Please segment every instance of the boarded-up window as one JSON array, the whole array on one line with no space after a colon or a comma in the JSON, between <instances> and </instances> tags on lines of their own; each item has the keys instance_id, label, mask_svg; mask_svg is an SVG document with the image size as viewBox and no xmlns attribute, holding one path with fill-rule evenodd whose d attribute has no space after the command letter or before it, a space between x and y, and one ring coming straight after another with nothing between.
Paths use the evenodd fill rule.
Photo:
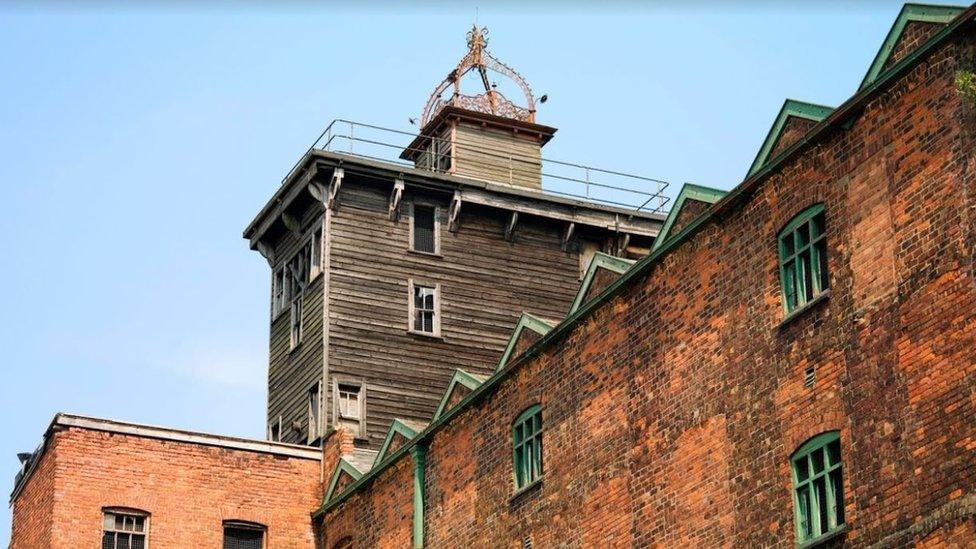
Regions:
<instances>
[{"instance_id":1,"label":"boarded-up window","mask_svg":"<svg viewBox=\"0 0 976 549\"><path fill-rule=\"evenodd\" d=\"M147 543L148 525L148 516L144 514L125 511L105 511L103 517L103 528L102 549L144 549Z\"/></svg>"},{"instance_id":2,"label":"boarded-up window","mask_svg":"<svg viewBox=\"0 0 976 549\"><path fill-rule=\"evenodd\" d=\"M263 527L246 523L226 522L224 525L224 534L223 549L262 549L265 535L265 531Z\"/></svg>"},{"instance_id":3,"label":"boarded-up window","mask_svg":"<svg viewBox=\"0 0 976 549\"><path fill-rule=\"evenodd\" d=\"M413 250L428 253L436 253L435 215L436 211L434 206L413 205Z\"/></svg>"}]
</instances>

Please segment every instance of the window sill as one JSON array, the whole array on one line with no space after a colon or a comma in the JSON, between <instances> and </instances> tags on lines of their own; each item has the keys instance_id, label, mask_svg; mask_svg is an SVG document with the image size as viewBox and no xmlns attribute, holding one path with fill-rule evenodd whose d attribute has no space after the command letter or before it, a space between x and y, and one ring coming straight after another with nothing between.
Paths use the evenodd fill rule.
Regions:
<instances>
[{"instance_id":1,"label":"window sill","mask_svg":"<svg viewBox=\"0 0 976 549\"><path fill-rule=\"evenodd\" d=\"M292 347L290 347L289 352L288 350L289 355L293 355L299 350L302 348L302 341L299 341L297 344Z\"/></svg>"},{"instance_id":2,"label":"window sill","mask_svg":"<svg viewBox=\"0 0 976 549\"><path fill-rule=\"evenodd\" d=\"M439 252L427 252L414 249L408 249L408 253L427 257L436 258L443 258L443 255Z\"/></svg>"},{"instance_id":3,"label":"window sill","mask_svg":"<svg viewBox=\"0 0 976 549\"><path fill-rule=\"evenodd\" d=\"M408 330L407 332L409 335L438 341L443 341L444 338L438 333L425 332L416 330Z\"/></svg>"},{"instance_id":4,"label":"window sill","mask_svg":"<svg viewBox=\"0 0 976 549\"><path fill-rule=\"evenodd\" d=\"M509 503L513 503L523 498L527 494L539 490L543 482L543 477L540 477L523 487L516 490L509 498Z\"/></svg>"},{"instance_id":5,"label":"window sill","mask_svg":"<svg viewBox=\"0 0 976 549\"><path fill-rule=\"evenodd\" d=\"M798 549L809 549L820 546L845 534L848 532L848 526L845 524L832 531L813 539L802 542L798 542L795 547Z\"/></svg>"},{"instance_id":6,"label":"window sill","mask_svg":"<svg viewBox=\"0 0 976 549\"><path fill-rule=\"evenodd\" d=\"M828 289L817 296L807 303L791 312L781 321L777 327L781 329L792 322L797 318L804 315L807 312L815 308L822 303L826 302L830 296L830 290Z\"/></svg>"}]
</instances>

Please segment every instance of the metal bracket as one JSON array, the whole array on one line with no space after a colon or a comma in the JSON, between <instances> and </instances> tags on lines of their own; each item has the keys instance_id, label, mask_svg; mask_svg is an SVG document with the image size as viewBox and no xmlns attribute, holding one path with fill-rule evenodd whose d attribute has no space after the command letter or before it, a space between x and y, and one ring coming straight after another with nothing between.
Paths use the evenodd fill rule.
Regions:
<instances>
[{"instance_id":1,"label":"metal bracket","mask_svg":"<svg viewBox=\"0 0 976 549\"><path fill-rule=\"evenodd\" d=\"M626 255L626 251L629 246L631 236L629 233L625 233L619 236L618 243L618 256L623 257Z\"/></svg>"},{"instance_id":2,"label":"metal bracket","mask_svg":"<svg viewBox=\"0 0 976 549\"><path fill-rule=\"evenodd\" d=\"M455 192L450 205L448 215L448 228L450 232L457 232L459 228L459 218L462 202L460 190Z\"/></svg>"},{"instance_id":3,"label":"metal bracket","mask_svg":"<svg viewBox=\"0 0 976 549\"><path fill-rule=\"evenodd\" d=\"M516 210L515 212L512 212L509 222L506 228L505 235L505 239L510 242L514 241L515 234L515 230L517 225L519 214Z\"/></svg>"},{"instance_id":4,"label":"metal bracket","mask_svg":"<svg viewBox=\"0 0 976 549\"><path fill-rule=\"evenodd\" d=\"M575 222L571 222L567 224L566 229L562 238L562 251L568 251L569 245L574 234L575 230Z\"/></svg>"},{"instance_id":5,"label":"metal bracket","mask_svg":"<svg viewBox=\"0 0 976 549\"><path fill-rule=\"evenodd\" d=\"M394 180L394 184L389 201L389 219L396 221L399 219L400 211L400 205L403 191L405 186L403 180L399 178Z\"/></svg>"},{"instance_id":6,"label":"metal bracket","mask_svg":"<svg viewBox=\"0 0 976 549\"><path fill-rule=\"evenodd\" d=\"M336 200L344 175L344 170L340 167L336 167L334 170L329 190L328 198L326 202L326 208L332 210L336 204Z\"/></svg>"}]
</instances>

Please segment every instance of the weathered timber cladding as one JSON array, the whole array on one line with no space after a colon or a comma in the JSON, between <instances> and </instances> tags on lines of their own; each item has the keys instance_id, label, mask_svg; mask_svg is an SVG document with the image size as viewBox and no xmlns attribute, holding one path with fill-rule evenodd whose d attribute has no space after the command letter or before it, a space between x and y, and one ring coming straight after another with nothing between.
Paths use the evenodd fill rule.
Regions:
<instances>
[{"instance_id":1,"label":"weathered timber cladding","mask_svg":"<svg viewBox=\"0 0 976 549\"><path fill-rule=\"evenodd\" d=\"M834 128L817 143L783 163L609 301L600 305L554 344L517 366L492 392L448 422L431 438L426 467L425 547L519 547L530 539L535 547L773 547L795 547L789 456L806 440L824 431L839 430L844 464L844 497L848 529L832 546L972 546L976 541L976 346L976 110L953 89L954 71L976 65L972 29L957 42L943 45L865 105L848 128ZM784 322L775 238L782 225L816 202L825 204L831 293L824 300ZM409 521L409 455L324 517L323 535L330 544L340 536L353 536L357 545L371 546L385 533L402 533L391 545L406 546ZM544 481L525 493L513 497L511 421L536 402L543 406ZM382 501L392 510L375 522L367 520ZM808 366L816 367L813 387L804 384Z\"/></svg>"},{"instance_id":2,"label":"weathered timber cladding","mask_svg":"<svg viewBox=\"0 0 976 549\"><path fill-rule=\"evenodd\" d=\"M437 256L409 252L409 207L399 221L391 221L387 214L389 188L349 179L340 192L340 207L333 216L331 228L330 317L330 375L365 381L367 388L367 428L371 444L379 445L393 417L429 421L455 369L461 367L473 373L486 374L494 369L522 310L547 318L563 318L578 286L578 254L561 250L561 224L526 217L520 220L514 243L504 241L506 213L468 204L463 211L460 229L456 234L446 229L447 196L419 196L408 188L405 203L418 198L439 204L441 255ZM411 278L417 283L440 284L441 338L408 333L408 282Z\"/></svg>"},{"instance_id":3,"label":"weathered timber cladding","mask_svg":"<svg viewBox=\"0 0 976 549\"><path fill-rule=\"evenodd\" d=\"M456 174L477 179L499 183L506 183L536 189L541 188L541 148L538 141L528 136L518 136L509 131L469 126L464 124L460 124L455 127L454 136L454 169Z\"/></svg>"},{"instance_id":4,"label":"weathered timber cladding","mask_svg":"<svg viewBox=\"0 0 976 549\"><path fill-rule=\"evenodd\" d=\"M316 381L321 380L323 375L322 304L324 275L320 274L307 286L303 296L303 342L294 349L290 349L290 313L287 307L271 322L269 342L268 401L268 422L277 421L278 416L282 417L281 442L303 444L307 443L308 415L308 391ZM290 260L304 242L307 232L320 224L321 214L319 209L312 208L303 218L301 235L287 233L276 246L276 260L274 268ZM292 428L296 421L299 429Z\"/></svg>"}]
</instances>

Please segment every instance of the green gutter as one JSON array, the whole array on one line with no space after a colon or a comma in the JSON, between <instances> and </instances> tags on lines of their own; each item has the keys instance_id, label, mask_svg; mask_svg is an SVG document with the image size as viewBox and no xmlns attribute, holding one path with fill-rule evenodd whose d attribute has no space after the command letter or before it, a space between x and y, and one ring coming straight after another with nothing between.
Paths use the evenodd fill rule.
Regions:
<instances>
[{"instance_id":1,"label":"green gutter","mask_svg":"<svg viewBox=\"0 0 976 549\"><path fill-rule=\"evenodd\" d=\"M911 54L884 73L883 77L853 96L813 129L807 135L729 192L725 197L707 210L659 248L640 260L596 297L568 316L515 360L496 372L456 406L431 423L416 437L399 449L382 463L376 465L339 495L312 513L313 518L318 518L341 504L414 447L429 439L444 426L473 403L487 396L511 373L526 362L566 336L579 320L589 315L647 273L656 263L722 213L749 196L759 182L799 151L803 146L821 136L829 129L843 124L871 99L876 91L899 76L925 55L940 45L966 23L970 22L976 14L975 4Z\"/></svg>"},{"instance_id":2,"label":"green gutter","mask_svg":"<svg viewBox=\"0 0 976 549\"><path fill-rule=\"evenodd\" d=\"M424 537L425 473L426 453L427 447L424 445L416 445L411 448L411 454L414 463L413 474L413 515L412 536L414 549L422 549L424 544Z\"/></svg>"}]
</instances>

